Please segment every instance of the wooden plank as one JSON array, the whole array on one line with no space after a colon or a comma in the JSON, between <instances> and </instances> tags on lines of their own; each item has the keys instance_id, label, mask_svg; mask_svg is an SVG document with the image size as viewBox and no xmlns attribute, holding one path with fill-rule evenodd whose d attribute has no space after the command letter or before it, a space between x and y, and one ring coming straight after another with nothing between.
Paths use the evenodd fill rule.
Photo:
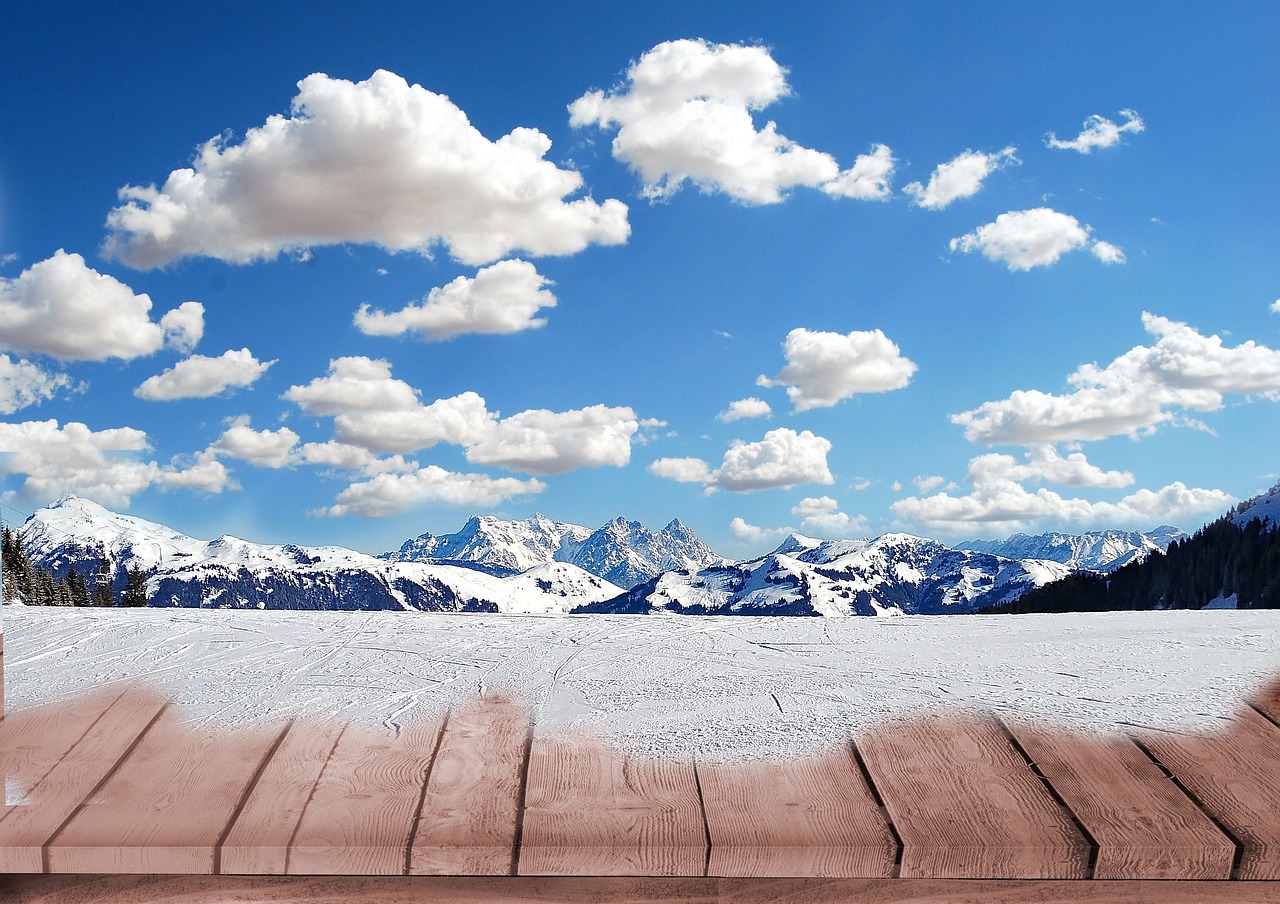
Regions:
<instances>
[{"instance_id":1,"label":"wooden plank","mask_svg":"<svg viewBox=\"0 0 1280 904\"><path fill-rule=\"evenodd\" d=\"M1250 708L1239 711L1228 730L1210 736L1149 732L1138 735L1140 741L1198 801L1205 810L1243 846L1236 878L1280 880L1280 729Z\"/></svg>"},{"instance_id":2,"label":"wooden plank","mask_svg":"<svg viewBox=\"0 0 1280 904\"><path fill-rule=\"evenodd\" d=\"M1026 753L1098 845L1094 877L1098 879L1229 879L1237 846L1128 738L1117 736L1089 736L1010 721L1005 724Z\"/></svg>"},{"instance_id":3,"label":"wooden plank","mask_svg":"<svg viewBox=\"0 0 1280 904\"><path fill-rule=\"evenodd\" d=\"M771 763L696 764L711 843L708 876L799 876L890 877L899 848L883 812L848 750L829 755Z\"/></svg>"},{"instance_id":4,"label":"wooden plank","mask_svg":"<svg viewBox=\"0 0 1280 904\"><path fill-rule=\"evenodd\" d=\"M243 732L186 724L175 708L169 706L97 793L81 806L45 849L49 872L172 873L206 874L215 870L215 852L222 835L239 808L268 752L279 737L280 729Z\"/></svg>"},{"instance_id":5,"label":"wooden plank","mask_svg":"<svg viewBox=\"0 0 1280 904\"><path fill-rule=\"evenodd\" d=\"M703 876L707 854L706 832L693 764L685 760L639 758L609 747L592 738L579 735L540 735L535 732L530 755L518 872L522 875L632 875Z\"/></svg>"},{"instance_id":6,"label":"wooden plank","mask_svg":"<svg viewBox=\"0 0 1280 904\"><path fill-rule=\"evenodd\" d=\"M291 724L283 741L270 760L220 848L219 871L224 874L281 875L287 872L289 848L326 763L332 754L345 726L338 722L317 721Z\"/></svg>"},{"instance_id":7,"label":"wooden plank","mask_svg":"<svg viewBox=\"0 0 1280 904\"><path fill-rule=\"evenodd\" d=\"M1031 904L1227 904L1277 904L1280 900L1280 887L1274 883L1246 882L1153 880L963 880L931 879L727 879L721 880L721 904Z\"/></svg>"},{"instance_id":8,"label":"wooden plank","mask_svg":"<svg viewBox=\"0 0 1280 904\"><path fill-rule=\"evenodd\" d=\"M89 694L63 704L10 714L0 725L0 757L4 762L3 773L25 790L25 804L7 807L0 817L0 872L44 872L44 846L105 778L165 706L165 699L152 692L137 688L117 688L109 692Z\"/></svg>"},{"instance_id":9,"label":"wooden plank","mask_svg":"<svg viewBox=\"0 0 1280 904\"><path fill-rule=\"evenodd\" d=\"M1280 678L1274 678L1252 695L1249 702L1256 707L1274 723L1280 724Z\"/></svg>"},{"instance_id":10,"label":"wooden plank","mask_svg":"<svg viewBox=\"0 0 1280 904\"><path fill-rule=\"evenodd\" d=\"M289 874L326 874L394 875L405 873L411 833L440 733L440 724L405 729L398 738L390 731L357 730L354 726L344 732L322 772L300 822L288 855Z\"/></svg>"},{"instance_id":11,"label":"wooden plank","mask_svg":"<svg viewBox=\"0 0 1280 904\"><path fill-rule=\"evenodd\" d=\"M427 784L410 853L409 873L447 875L509 875L513 870L525 770L532 725L528 711L508 700L488 698L451 712Z\"/></svg>"},{"instance_id":12,"label":"wooden plank","mask_svg":"<svg viewBox=\"0 0 1280 904\"><path fill-rule=\"evenodd\" d=\"M1087 878L1089 847L1070 818L995 724L988 720L921 717L909 722L882 729L858 744L866 764L904 846L900 874L903 878Z\"/></svg>"}]
</instances>

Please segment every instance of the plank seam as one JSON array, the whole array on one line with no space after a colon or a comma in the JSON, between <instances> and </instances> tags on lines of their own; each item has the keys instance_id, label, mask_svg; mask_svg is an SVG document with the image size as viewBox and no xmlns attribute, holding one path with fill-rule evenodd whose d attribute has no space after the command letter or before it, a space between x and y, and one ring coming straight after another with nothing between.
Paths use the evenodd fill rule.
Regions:
<instances>
[{"instance_id":1,"label":"plank seam","mask_svg":"<svg viewBox=\"0 0 1280 904\"><path fill-rule=\"evenodd\" d=\"M271 760L278 750L293 725L293 720L289 720L266 751L246 786L242 791L227 822L215 843L212 854L212 873L220 876L222 864L222 848L226 840Z\"/></svg>"},{"instance_id":2,"label":"plank seam","mask_svg":"<svg viewBox=\"0 0 1280 904\"><path fill-rule=\"evenodd\" d=\"M895 845L894 862L890 878L896 879L901 878L901 870L905 852L905 846L882 796L875 784L869 769L862 754L854 740L849 739L849 749L853 760L884 818Z\"/></svg>"},{"instance_id":3,"label":"plank seam","mask_svg":"<svg viewBox=\"0 0 1280 904\"><path fill-rule=\"evenodd\" d=\"M1246 706L1251 709L1275 727L1280 729L1280 722L1269 713L1251 701L1246 701Z\"/></svg>"},{"instance_id":4,"label":"plank seam","mask_svg":"<svg viewBox=\"0 0 1280 904\"><path fill-rule=\"evenodd\" d=\"M422 810L428 790L431 774L448 727L452 711L448 710L445 715L437 735L436 741L422 779L422 785L405 847L404 868L404 875L411 875L412 855L414 843L422 818Z\"/></svg>"},{"instance_id":5,"label":"plank seam","mask_svg":"<svg viewBox=\"0 0 1280 904\"><path fill-rule=\"evenodd\" d=\"M697 757L695 756L692 761L696 789L698 796L703 823L705 844L704 870L703 877L709 876L712 843L705 801L699 775Z\"/></svg>"},{"instance_id":6,"label":"plank seam","mask_svg":"<svg viewBox=\"0 0 1280 904\"><path fill-rule=\"evenodd\" d=\"M157 711L124 752L103 777L93 786L84 799L58 827L42 846L41 854L42 860L42 871L46 874L50 873L50 848L56 841L58 837L84 808L87 801L93 798L119 770L124 762L128 759L165 712L172 706L172 702L166 702ZM123 692L108 710L114 707L115 703L124 696Z\"/></svg>"},{"instance_id":7,"label":"plank seam","mask_svg":"<svg viewBox=\"0 0 1280 904\"><path fill-rule=\"evenodd\" d=\"M1158 757L1140 738L1132 735L1128 737L1148 759L1160 769L1164 774L1215 826L1235 847L1231 869L1229 875L1229 880L1238 880L1244 853L1244 843L1219 820L1191 789L1186 786Z\"/></svg>"},{"instance_id":8,"label":"plank seam","mask_svg":"<svg viewBox=\"0 0 1280 904\"><path fill-rule=\"evenodd\" d=\"M1096 870L1100 849L1100 845L1029 754L1006 724L995 713L988 716L1011 745L1024 760L1029 768L1038 778L1047 791L1069 817L1088 845L1089 849L1086 867L1086 879L1096 879Z\"/></svg>"},{"instance_id":9,"label":"plank seam","mask_svg":"<svg viewBox=\"0 0 1280 904\"><path fill-rule=\"evenodd\" d=\"M523 826L525 815L527 796L528 777L530 766L534 728L534 724L531 717L527 724L516 804L516 820L510 869L509 876L515 876L519 875L518 867L523 838Z\"/></svg>"},{"instance_id":10,"label":"plank seam","mask_svg":"<svg viewBox=\"0 0 1280 904\"><path fill-rule=\"evenodd\" d=\"M306 801L303 806L286 844L285 857L283 868L283 873L289 875L291 856L300 826L320 784L321 779L350 723L348 722L343 725L336 737L323 765L319 771Z\"/></svg>"}]
</instances>

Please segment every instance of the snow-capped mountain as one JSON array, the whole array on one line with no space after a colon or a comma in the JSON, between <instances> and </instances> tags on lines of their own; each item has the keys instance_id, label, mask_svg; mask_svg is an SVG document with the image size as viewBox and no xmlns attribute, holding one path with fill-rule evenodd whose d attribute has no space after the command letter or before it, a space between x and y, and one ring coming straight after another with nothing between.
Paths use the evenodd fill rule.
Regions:
<instances>
[{"instance_id":1,"label":"snow-capped mountain","mask_svg":"<svg viewBox=\"0 0 1280 904\"><path fill-rule=\"evenodd\" d=\"M114 513L88 500L70 495L37 512L17 531L31 564L62 576L72 565L91 578L104 559L118 589L124 583L126 571L135 565L147 573L151 605L235 608L538 612L566 612L579 605L614 597L624 590L569 563L543 564L523 572L500 576L449 565L389 561L340 547L301 547L293 545L261 545L226 535L211 541L195 539L144 519Z\"/></svg>"},{"instance_id":2,"label":"snow-capped mountain","mask_svg":"<svg viewBox=\"0 0 1280 904\"><path fill-rule=\"evenodd\" d=\"M1143 560L1154 551L1165 551L1173 540L1185 538L1186 534L1175 526L1163 525L1146 532L1113 530L1095 531L1074 535L1052 532L1033 536L1017 533L1004 540L971 540L958 544L957 548L978 551L1015 559L1042 559L1060 563L1073 570L1110 572L1130 563Z\"/></svg>"},{"instance_id":3,"label":"snow-capped mountain","mask_svg":"<svg viewBox=\"0 0 1280 904\"><path fill-rule=\"evenodd\" d=\"M1037 559L1015 560L986 553L949 548L935 541L895 532L874 539L818 541L796 535L787 538L773 553L750 561L718 565L695 572L677 571L665 573L612 600L583 606L576 611L646 613L664 611L702 614L805 615L826 616L967 613L989 604L1017 598L1031 588L1062 578L1071 570L1059 563Z\"/></svg>"},{"instance_id":4,"label":"snow-capped mountain","mask_svg":"<svg viewBox=\"0 0 1280 904\"><path fill-rule=\"evenodd\" d=\"M1244 528L1255 518L1260 519L1266 527L1273 530L1280 527L1280 482L1265 493L1240 503L1233 512L1229 512L1228 517L1239 527Z\"/></svg>"},{"instance_id":5,"label":"snow-capped mountain","mask_svg":"<svg viewBox=\"0 0 1280 904\"><path fill-rule=\"evenodd\" d=\"M490 516L472 516L457 533L436 536L428 533L406 542L397 552L385 554L384 559L400 562L467 563L494 574L510 574L551 562L569 563L626 589L673 569L697 569L725 562L677 518L656 533L639 522L616 518L597 530L550 519L540 514L524 520L505 520Z\"/></svg>"}]
</instances>

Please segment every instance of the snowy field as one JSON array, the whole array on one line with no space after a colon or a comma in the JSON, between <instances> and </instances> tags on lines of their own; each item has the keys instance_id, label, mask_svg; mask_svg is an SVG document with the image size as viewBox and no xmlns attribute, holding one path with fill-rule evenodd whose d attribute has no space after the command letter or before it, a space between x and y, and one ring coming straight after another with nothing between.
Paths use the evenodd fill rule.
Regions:
<instances>
[{"instance_id":1,"label":"snowy field","mask_svg":"<svg viewBox=\"0 0 1280 904\"><path fill-rule=\"evenodd\" d=\"M977 708L1031 716L1048 723L1103 730L1135 726L1203 730L1219 726L1249 692L1280 673L1280 611L1212 611L1023 616L926 616L872 619L621 616L505 616L335 612L260 612L204 610L81 610L4 607L6 706L20 708L59 700L109 682L143 679L176 698L192 719L228 725L297 715L334 716L395 728L434 716L449 704L482 690L506 692L529 703L541 725L586 727L635 751L723 758L777 756L810 753L885 720L939 708Z\"/></svg>"}]
</instances>

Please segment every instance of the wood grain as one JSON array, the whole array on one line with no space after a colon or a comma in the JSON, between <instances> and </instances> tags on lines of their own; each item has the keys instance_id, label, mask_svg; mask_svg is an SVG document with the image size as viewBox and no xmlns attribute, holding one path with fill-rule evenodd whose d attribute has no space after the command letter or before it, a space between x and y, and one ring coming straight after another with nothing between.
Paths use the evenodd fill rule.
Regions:
<instances>
[{"instance_id":1,"label":"wood grain","mask_svg":"<svg viewBox=\"0 0 1280 904\"><path fill-rule=\"evenodd\" d=\"M806 876L891 877L899 848L885 816L848 750L825 756L770 763L724 764L697 764L711 846L708 876Z\"/></svg>"},{"instance_id":2,"label":"wood grain","mask_svg":"<svg viewBox=\"0 0 1280 904\"><path fill-rule=\"evenodd\" d=\"M1090 849L1071 818L1053 798L999 728L988 719L920 717L913 721L881 729L859 743L864 760L904 846L900 876L907 878L1086 878Z\"/></svg>"},{"instance_id":3,"label":"wood grain","mask_svg":"<svg viewBox=\"0 0 1280 904\"><path fill-rule=\"evenodd\" d=\"M98 792L84 804L46 847L47 866L50 872L208 873L214 870L216 847L280 731L238 732L184 724L176 709L169 706Z\"/></svg>"},{"instance_id":4,"label":"wood grain","mask_svg":"<svg viewBox=\"0 0 1280 904\"><path fill-rule=\"evenodd\" d=\"M44 872L44 846L103 780L166 705L162 696L139 688L117 688L109 692L93 694L65 704L14 713L0 723L0 759L4 763L2 772L25 791L26 804L7 807L0 817L0 872Z\"/></svg>"},{"instance_id":5,"label":"wood grain","mask_svg":"<svg viewBox=\"0 0 1280 904\"><path fill-rule=\"evenodd\" d=\"M1011 720L1006 727L1098 845L1095 879L1229 879L1237 846L1217 829L1212 820L1181 791L1130 739L1117 736L1090 736L1046 729Z\"/></svg>"},{"instance_id":6,"label":"wood grain","mask_svg":"<svg viewBox=\"0 0 1280 904\"><path fill-rule=\"evenodd\" d=\"M289 861L289 848L320 777L344 729L344 724L336 722L309 722L291 724L284 739L263 771L221 846L219 854L219 872L224 874L281 875L287 872Z\"/></svg>"},{"instance_id":7,"label":"wood grain","mask_svg":"<svg viewBox=\"0 0 1280 904\"><path fill-rule=\"evenodd\" d=\"M428 773L440 736L439 723L405 729L398 738L389 731L346 729L325 766L297 829L289 854L288 871L292 874L329 874L395 875L406 873L407 850Z\"/></svg>"},{"instance_id":8,"label":"wood grain","mask_svg":"<svg viewBox=\"0 0 1280 904\"><path fill-rule=\"evenodd\" d=\"M707 854L706 831L692 762L673 759L642 759L611 748L590 737L566 734L549 736L534 734L529 764L521 848L518 867L520 875L632 875L703 876Z\"/></svg>"},{"instance_id":9,"label":"wood grain","mask_svg":"<svg viewBox=\"0 0 1280 904\"><path fill-rule=\"evenodd\" d=\"M512 872L531 723L529 711L507 700L491 698L474 702L451 713L438 750L422 802L410 855L409 873L445 875L508 875Z\"/></svg>"},{"instance_id":10,"label":"wood grain","mask_svg":"<svg viewBox=\"0 0 1280 904\"><path fill-rule=\"evenodd\" d=\"M1137 738L1232 836L1244 846L1236 876L1241 879L1280 879L1280 728L1247 707L1239 712L1227 731L1210 735L1186 735L1170 733L1144 732Z\"/></svg>"},{"instance_id":11,"label":"wood grain","mask_svg":"<svg viewBox=\"0 0 1280 904\"><path fill-rule=\"evenodd\" d=\"M1249 702L1256 707L1274 723L1280 724L1280 678L1274 678L1252 695Z\"/></svg>"}]
</instances>

